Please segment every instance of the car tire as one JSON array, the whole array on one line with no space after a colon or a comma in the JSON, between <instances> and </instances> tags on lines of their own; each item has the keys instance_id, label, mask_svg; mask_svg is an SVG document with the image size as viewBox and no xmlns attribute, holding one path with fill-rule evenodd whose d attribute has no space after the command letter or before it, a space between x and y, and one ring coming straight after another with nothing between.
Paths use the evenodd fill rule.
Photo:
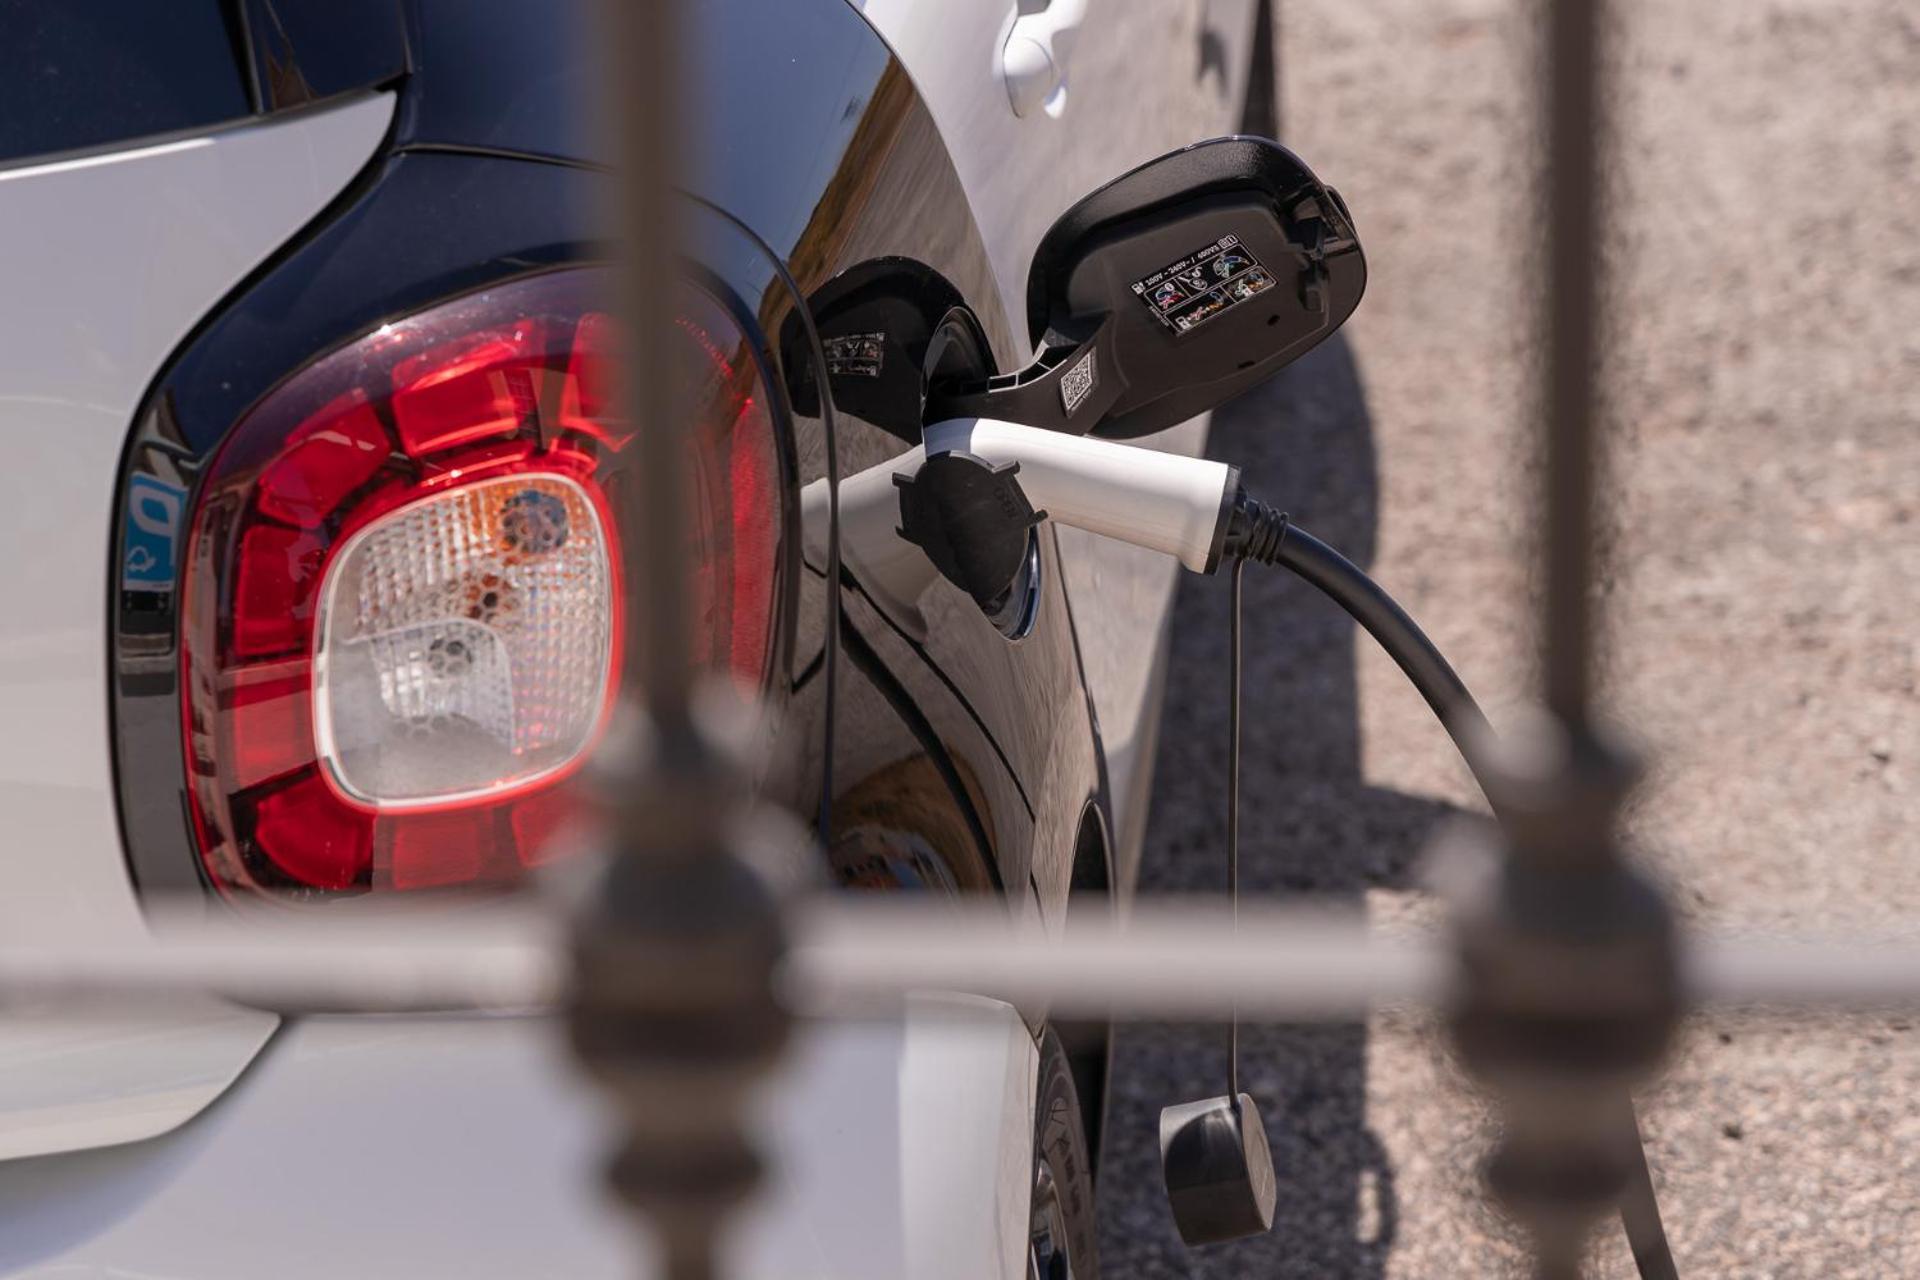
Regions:
<instances>
[{"instance_id":1,"label":"car tire","mask_svg":"<svg viewBox=\"0 0 1920 1280\"><path fill-rule=\"evenodd\" d=\"M1048 1029L1040 1040L1040 1064L1035 1108L1034 1169L1028 1268L1029 1280L1096 1280L1099 1272L1094 1187L1087 1132L1071 1062L1054 1030Z\"/></svg>"}]
</instances>

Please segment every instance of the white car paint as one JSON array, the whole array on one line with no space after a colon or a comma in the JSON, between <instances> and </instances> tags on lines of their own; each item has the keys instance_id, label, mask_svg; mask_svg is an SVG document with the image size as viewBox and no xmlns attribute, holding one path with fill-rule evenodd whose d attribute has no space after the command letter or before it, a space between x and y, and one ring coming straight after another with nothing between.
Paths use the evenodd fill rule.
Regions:
<instances>
[{"instance_id":1,"label":"white car paint","mask_svg":"<svg viewBox=\"0 0 1920 1280\"><path fill-rule=\"evenodd\" d=\"M63 1280L79 1276L181 1280L334 1280L348 1276L628 1277L646 1245L608 1203L596 1177L615 1126L564 1056L559 1028L536 1018L309 1018L289 1025L230 1094L178 1132L153 1141L0 1165L0 1274ZM1035 1048L1030 1033L1007 1006L970 997L924 997L901 1018L801 1028L783 1072L759 1102L756 1129L774 1171L766 1188L738 1215L728 1273L749 1280L974 1280L1021 1275L1026 1239Z\"/></svg>"},{"instance_id":2,"label":"white car paint","mask_svg":"<svg viewBox=\"0 0 1920 1280\"><path fill-rule=\"evenodd\" d=\"M0 929L13 945L70 931L145 936L116 821L107 689L107 605L114 582L109 545L118 464L137 408L166 358L221 297L333 198L374 153L392 118L392 95L381 94L277 123L242 127L108 153L0 169L0 444L0 521L14 550L0 565L0 753ZM0 1158L143 1137L180 1123L224 1089L273 1030L273 1017L212 1001L134 1018L82 1022L10 1008L0 1027Z\"/></svg>"},{"instance_id":3,"label":"white car paint","mask_svg":"<svg viewBox=\"0 0 1920 1280\"><path fill-rule=\"evenodd\" d=\"M1052 0L1043 8L1020 14L1013 20L1001 47L1001 73L1015 115L1025 117L1037 109L1057 118L1066 109L1072 48L1088 7L1088 0Z\"/></svg>"}]
</instances>

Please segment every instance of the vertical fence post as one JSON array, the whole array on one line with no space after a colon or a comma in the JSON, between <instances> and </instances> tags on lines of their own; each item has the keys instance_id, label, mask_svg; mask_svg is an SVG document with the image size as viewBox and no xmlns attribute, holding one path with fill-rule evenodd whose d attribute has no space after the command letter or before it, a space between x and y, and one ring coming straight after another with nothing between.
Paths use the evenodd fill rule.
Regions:
<instances>
[{"instance_id":1,"label":"vertical fence post","mask_svg":"<svg viewBox=\"0 0 1920 1280\"><path fill-rule=\"evenodd\" d=\"M1631 869L1619 847L1617 816L1637 773L1634 759L1596 725L1590 707L1596 624L1592 602L1602 227L1606 113L1602 0L1542 0L1538 80L1545 119L1543 208L1547 238L1540 306L1546 328L1539 402L1546 438L1541 527L1545 577L1543 710L1481 748L1490 795L1503 824L1501 857L1476 899L1458 903L1458 945L1467 982L1453 1025L1463 1060L1498 1096L1506 1123L1488 1172L1491 1189L1531 1237L1541 1280L1576 1277L1589 1229L1628 1192L1641 1161L1629 1090L1659 1063L1677 1018L1677 977L1670 916L1658 889Z\"/></svg>"},{"instance_id":2,"label":"vertical fence post","mask_svg":"<svg viewBox=\"0 0 1920 1280\"><path fill-rule=\"evenodd\" d=\"M783 943L779 909L767 886L738 853L746 797L740 766L700 723L690 662L688 414L671 356L679 252L676 147L682 126L677 72L684 59L681 0L602 0L599 34L618 160L620 203L617 313L624 324L623 396L636 431L637 475L615 498L628 581L621 711L613 737L632 776L616 779L611 847L597 892L575 918L568 1030L580 1063L616 1102L624 1129L607 1175L616 1196L653 1235L668 1280L710 1280L716 1273L725 1217L756 1186L760 1166L743 1124L745 1099L785 1042L788 1020L771 991Z\"/></svg>"},{"instance_id":3,"label":"vertical fence post","mask_svg":"<svg viewBox=\"0 0 1920 1280\"><path fill-rule=\"evenodd\" d=\"M1545 706L1574 732L1587 721L1594 648L1591 602L1593 505L1595 497L1598 335L1602 290L1600 246L1607 119L1601 99L1601 0L1546 0L1538 70L1543 111L1545 246L1542 306L1546 325L1541 403L1545 424L1545 481L1539 513L1544 556L1546 602L1543 661Z\"/></svg>"}]
</instances>

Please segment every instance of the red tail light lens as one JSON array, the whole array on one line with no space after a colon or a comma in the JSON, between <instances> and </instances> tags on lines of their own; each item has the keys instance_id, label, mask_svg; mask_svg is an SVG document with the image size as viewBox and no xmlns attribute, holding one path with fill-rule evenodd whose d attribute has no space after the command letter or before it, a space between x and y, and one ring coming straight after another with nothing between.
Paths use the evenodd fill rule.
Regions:
<instances>
[{"instance_id":1,"label":"red tail light lens","mask_svg":"<svg viewBox=\"0 0 1920 1280\"><path fill-rule=\"evenodd\" d=\"M184 588L182 679L191 814L205 869L221 890L315 896L509 883L546 853L547 838L568 821L566 793L556 789L596 745L617 690L622 618L620 543L613 519L631 430L613 411L611 325L596 305L600 275L576 270L503 285L386 326L292 376L245 417L210 463L194 507ZM696 385L694 557L700 612L694 647L706 663L759 692L777 652L785 470L754 348L726 309L691 286L682 289L683 364Z\"/></svg>"}]
</instances>

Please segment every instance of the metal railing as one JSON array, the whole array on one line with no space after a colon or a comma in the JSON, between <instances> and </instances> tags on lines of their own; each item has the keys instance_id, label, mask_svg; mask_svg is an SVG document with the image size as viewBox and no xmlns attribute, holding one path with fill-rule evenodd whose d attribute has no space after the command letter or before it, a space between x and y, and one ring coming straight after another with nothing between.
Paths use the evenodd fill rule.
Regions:
<instances>
[{"instance_id":1,"label":"metal railing","mask_svg":"<svg viewBox=\"0 0 1920 1280\"><path fill-rule=\"evenodd\" d=\"M1502 1103L1503 1139L1491 1167L1493 1192L1530 1234L1541 1277L1574 1276L1590 1224L1617 1203L1633 1175L1615 1105L1654 1070L1683 1009L1732 1003L1791 1008L1920 1004L1920 950L1806 940L1792 945L1678 934L1655 885L1639 876L1617 837L1616 816L1636 771L1592 716L1595 412L1605 118L1598 0L1544 0L1541 78L1547 121L1543 520L1546 576L1542 710L1499 743L1482 743L1476 771L1494 779L1504 835L1463 847L1450 934L1381 937L1352 912L1245 904L1233 930L1205 903L1140 903L1124 924L1088 918L1051 934L994 910L976 912L856 898L783 900L743 856L756 828L739 766L696 712L686 645L680 441L656 425L679 421L664 364L662 293L648 288L672 253L675 2L606 3L623 161L629 381L645 480L621 514L635 579L625 688L640 692L648 730L597 891L571 916L549 902L482 916L341 922L156 920L155 945L0 946L0 995L139 1002L206 990L280 1009L560 1008L579 1060L617 1103L626 1126L609 1174L618 1195L657 1232L672 1280L712 1276L727 1213L752 1189L759 1168L740 1115L747 1087L775 1067L791 1019L885 1015L914 990L966 990L1064 1014L1183 1020L1348 1021L1386 1003L1418 1003L1447 1010L1462 1059Z\"/></svg>"}]
</instances>

